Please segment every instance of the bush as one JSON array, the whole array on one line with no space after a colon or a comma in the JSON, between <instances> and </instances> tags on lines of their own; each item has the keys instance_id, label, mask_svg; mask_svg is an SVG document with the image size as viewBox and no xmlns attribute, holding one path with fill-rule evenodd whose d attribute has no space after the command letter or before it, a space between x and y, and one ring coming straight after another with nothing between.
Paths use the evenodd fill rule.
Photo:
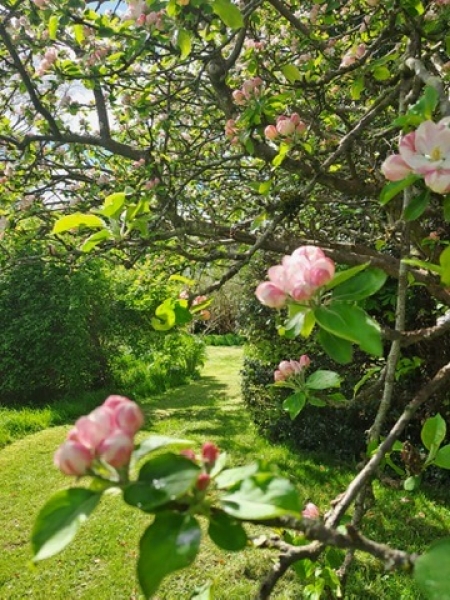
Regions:
<instances>
[{"instance_id":1,"label":"bush","mask_svg":"<svg viewBox=\"0 0 450 600\"><path fill-rule=\"evenodd\" d=\"M238 334L228 333L223 335L217 334L211 334L202 336L202 338L207 345L212 346L242 346L245 342L245 338Z\"/></svg>"},{"instance_id":2,"label":"bush","mask_svg":"<svg viewBox=\"0 0 450 600\"><path fill-rule=\"evenodd\" d=\"M67 392L94 388L105 384L109 378L107 353L103 342L108 323L107 283L97 265L91 265L83 269L74 269L68 265L46 260L42 257L21 255L14 266L3 271L0 276L0 327L2 334L0 353L0 392L3 402L21 403L47 401Z\"/></svg>"},{"instance_id":3,"label":"bush","mask_svg":"<svg viewBox=\"0 0 450 600\"><path fill-rule=\"evenodd\" d=\"M198 337L183 333L169 333L164 336L160 334L154 334L151 346L145 354L137 354L130 349L117 356L113 363L114 378L119 392L137 399L142 398L152 393L160 393L170 388L178 386L198 377L200 367L204 364L205 352L205 345Z\"/></svg>"}]
</instances>

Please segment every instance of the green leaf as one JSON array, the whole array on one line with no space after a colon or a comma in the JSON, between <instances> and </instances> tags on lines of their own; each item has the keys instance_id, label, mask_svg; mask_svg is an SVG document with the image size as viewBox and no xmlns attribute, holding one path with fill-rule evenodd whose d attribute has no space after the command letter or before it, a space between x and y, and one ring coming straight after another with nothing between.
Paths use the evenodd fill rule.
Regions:
<instances>
[{"instance_id":1,"label":"green leaf","mask_svg":"<svg viewBox=\"0 0 450 600\"><path fill-rule=\"evenodd\" d=\"M384 186L381 192L380 197L380 204L385 205L402 191L409 186L416 182L421 177L414 174L410 174L405 178L399 181L390 182Z\"/></svg>"},{"instance_id":2,"label":"green leaf","mask_svg":"<svg viewBox=\"0 0 450 600\"><path fill-rule=\"evenodd\" d=\"M350 93L352 100L359 100L361 96L362 91L365 89L365 81L363 76L355 80L351 86L350 91Z\"/></svg>"},{"instance_id":3,"label":"green leaf","mask_svg":"<svg viewBox=\"0 0 450 600\"><path fill-rule=\"evenodd\" d=\"M311 334L315 324L314 312L308 308L304 308L295 313L286 323L285 326L286 331L293 337L300 335L307 338Z\"/></svg>"},{"instance_id":4,"label":"green leaf","mask_svg":"<svg viewBox=\"0 0 450 600\"><path fill-rule=\"evenodd\" d=\"M306 381L306 388L314 390L322 390L324 389L340 387L341 379L339 374L335 372L328 370L318 370L310 375Z\"/></svg>"},{"instance_id":5,"label":"green leaf","mask_svg":"<svg viewBox=\"0 0 450 600\"><path fill-rule=\"evenodd\" d=\"M420 485L421 477L416 475L417 476L411 476L406 479L403 484L404 489L407 491L413 491L417 489Z\"/></svg>"},{"instance_id":6,"label":"green leaf","mask_svg":"<svg viewBox=\"0 0 450 600\"><path fill-rule=\"evenodd\" d=\"M413 197L406 208L404 212L404 219L407 221L411 221L415 220L421 216L427 207L429 203L430 197L430 190L426 190L421 193Z\"/></svg>"},{"instance_id":7,"label":"green leaf","mask_svg":"<svg viewBox=\"0 0 450 600\"><path fill-rule=\"evenodd\" d=\"M123 496L126 503L146 511L152 511L156 508L181 497L193 488L201 471L200 467L187 457L171 453L165 453L148 460L140 469L138 481L130 483L124 490Z\"/></svg>"},{"instance_id":8,"label":"green leaf","mask_svg":"<svg viewBox=\"0 0 450 600\"><path fill-rule=\"evenodd\" d=\"M168 436L158 435L152 435L143 441L133 453L133 460L136 461L158 449L165 448L171 446L185 448L193 446L194 442L185 439L173 438Z\"/></svg>"},{"instance_id":9,"label":"green leaf","mask_svg":"<svg viewBox=\"0 0 450 600\"><path fill-rule=\"evenodd\" d=\"M318 325L330 333L345 340L358 344L363 351L376 356L381 356L383 352L379 325L360 307L347 304L343 302L332 302L328 307L322 306L315 309L315 315Z\"/></svg>"},{"instance_id":10,"label":"green leaf","mask_svg":"<svg viewBox=\"0 0 450 600\"><path fill-rule=\"evenodd\" d=\"M107 196L104 201L103 208L99 211L102 215L106 216L111 217L117 216L121 211L126 199L126 194L123 192L119 192Z\"/></svg>"},{"instance_id":11,"label":"green leaf","mask_svg":"<svg viewBox=\"0 0 450 600\"><path fill-rule=\"evenodd\" d=\"M225 24L232 29L239 29L244 26L244 22L243 17L239 9L229 0L214 0L212 3L212 9L214 13L218 15Z\"/></svg>"},{"instance_id":12,"label":"green leaf","mask_svg":"<svg viewBox=\"0 0 450 600\"><path fill-rule=\"evenodd\" d=\"M81 247L82 252L88 253L92 250L102 242L112 238L112 234L106 229L102 229L102 230L93 234L86 239L84 243Z\"/></svg>"},{"instance_id":13,"label":"green leaf","mask_svg":"<svg viewBox=\"0 0 450 600\"><path fill-rule=\"evenodd\" d=\"M230 494L223 496L220 501L225 512L239 519L248 520L261 520L274 518L286 514L299 515L301 510L300 498L298 492L290 481L267 473L263 473L244 480L239 489Z\"/></svg>"},{"instance_id":14,"label":"green leaf","mask_svg":"<svg viewBox=\"0 0 450 600\"><path fill-rule=\"evenodd\" d=\"M298 415L303 409L306 403L306 395L303 391L299 391L289 396L284 400L282 405L283 409L289 413L291 420L295 419Z\"/></svg>"},{"instance_id":15,"label":"green leaf","mask_svg":"<svg viewBox=\"0 0 450 600\"><path fill-rule=\"evenodd\" d=\"M271 189L272 181L273 180L269 179L265 181L260 183L258 187L258 193L262 195L267 195Z\"/></svg>"},{"instance_id":16,"label":"green leaf","mask_svg":"<svg viewBox=\"0 0 450 600\"><path fill-rule=\"evenodd\" d=\"M328 291L334 288L348 280L354 277L359 273L364 270L369 266L369 262L356 266L346 270L336 273L333 279L325 286L325 290Z\"/></svg>"},{"instance_id":17,"label":"green leaf","mask_svg":"<svg viewBox=\"0 0 450 600\"><path fill-rule=\"evenodd\" d=\"M284 65L281 69L282 72L284 76L285 76L289 83L293 83L296 81L300 80L302 78L302 74L300 70L294 65L292 64L288 64L290 65Z\"/></svg>"},{"instance_id":18,"label":"green leaf","mask_svg":"<svg viewBox=\"0 0 450 600\"><path fill-rule=\"evenodd\" d=\"M75 214L63 216L56 221L52 230L53 234L63 233L82 226L93 229L98 228L105 228L105 222L98 216L89 214L75 213Z\"/></svg>"},{"instance_id":19,"label":"green leaf","mask_svg":"<svg viewBox=\"0 0 450 600\"><path fill-rule=\"evenodd\" d=\"M96 507L101 497L101 493L83 488L70 488L58 492L51 497L40 511L35 522L31 536L31 540L34 557L34 562L53 556L62 550L72 541L81 525Z\"/></svg>"},{"instance_id":20,"label":"green leaf","mask_svg":"<svg viewBox=\"0 0 450 600\"><path fill-rule=\"evenodd\" d=\"M241 523L223 512L215 512L210 518L208 533L213 542L219 547L228 551L238 551L244 548L247 543L247 535Z\"/></svg>"},{"instance_id":21,"label":"green leaf","mask_svg":"<svg viewBox=\"0 0 450 600\"><path fill-rule=\"evenodd\" d=\"M445 446L444 446L438 450L434 459L434 464L438 467L446 469L450 469L450 444Z\"/></svg>"},{"instance_id":22,"label":"green leaf","mask_svg":"<svg viewBox=\"0 0 450 600\"><path fill-rule=\"evenodd\" d=\"M444 538L431 545L429 549L416 560L414 567L414 577L419 587L428 600L450 600L450 538Z\"/></svg>"},{"instance_id":23,"label":"green leaf","mask_svg":"<svg viewBox=\"0 0 450 600\"><path fill-rule=\"evenodd\" d=\"M312 396L308 396L308 403L313 406L319 407L323 407L327 405L327 402L324 400L320 398Z\"/></svg>"},{"instance_id":24,"label":"green leaf","mask_svg":"<svg viewBox=\"0 0 450 600\"><path fill-rule=\"evenodd\" d=\"M322 329L318 333L318 341L324 350L332 359L341 364L347 364L351 362L353 354L353 351L351 342L344 340Z\"/></svg>"},{"instance_id":25,"label":"green leaf","mask_svg":"<svg viewBox=\"0 0 450 600\"><path fill-rule=\"evenodd\" d=\"M179 29L177 37L177 44L181 52L180 58L183 59L187 57L191 53L192 45L192 41L190 33L184 29Z\"/></svg>"},{"instance_id":26,"label":"green leaf","mask_svg":"<svg viewBox=\"0 0 450 600\"><path fill-rule=\"evenodd\" d=\"M386 66L377 66L373 71L373 75L376 80L379 81L384 81L390 78L391 74L389 70Z\"/></svg>"},{"instance_id":27,"label":"green leaf","mask_svg":"<svg viewBox=\"0 0 450 600\"><path fill-rule=\"evenodd\" d=\"M239 483L243 480L255 474L259 471L259 464L255 462L248 465L243 466L225 470L220 473L215 479L216 486L220 489L227 489L233 487Z\"/></svg>"},{"instance_id":28,"label":"green leaf","mask_svg":"<svg viewBox=\"0 0 450 600\"><path fill-rule=\"evenodd\" d=\"M446 422L438 412L435 416L427 419L424 424L421 431L421 438L424 445L430 452L434 449L437 449L445 438L446 434Z\"/></svg>"},{"instance_id":29,"label":"green leaf","mask_svg":"<svg viewBox=\"0 0 450 600\"><path fill-rule=\"evenodd\" d=\"M409 265L425 269L438 274L441 275L443 271L441 267L432 263L428 263L428 262L417 259L403 259L404 263Z\"/></svg>"},{"instance_id":30,"label":"green leaf","mask_svg":"<svg viewBox=\"0 0 450 600\"><path fill-rule=\"evenodd\" d=\"M84 25L80 24L75 24L73 27L74 35L76 42L81 45L84 42L85 38L84 29Z\"/></svg>"},{"instance_id":31,"label":"green leaf","mask_svg":"<svg viewBox=\"0 0 450 600\"><path fill-rule=\"evenodd\" d=\"M380 269L372 268L357 274L353 278L334 288L333 299L345 301L359 301L376 293L384 284L388 276Z\"/></svg>"},{"instance_id":32,"label":"green leaf","mask_svg":"<svg viewBox=\"0 0 450 600\"><path fill-rule=\"evenodd\" d=\"M145 532L140 541L140 551L137 568L138 577L141 588L146 598L150 598L157 590L164 577L191 564L197 555L201 539L201 532L200 527L195 517L174 512L164 512L156 515L155 519Z\"/></svg>"},{"instance_id":33,"label":"green leaf","mask_svg":"<svg viewBox=\"0 0 450 600\"><path fill-rule=\"evenodd\" d=\"M51 40L55 40L57 35L57 32L59 24L59 18L57 15L53 15L49 18L48 27L49 39Z\"/></svg>"},{"instance_id":34,"label":"green leaf","mask_svg":"<svg viewBox=\"0 0 450 600\"><path fill-rule=\"evenodd\" d=\"M450 246L448 246L441 254L439 258L440 265L442 269L441 278L441 284L445 286L450 286Z\"/></svg>"}]
</instances>

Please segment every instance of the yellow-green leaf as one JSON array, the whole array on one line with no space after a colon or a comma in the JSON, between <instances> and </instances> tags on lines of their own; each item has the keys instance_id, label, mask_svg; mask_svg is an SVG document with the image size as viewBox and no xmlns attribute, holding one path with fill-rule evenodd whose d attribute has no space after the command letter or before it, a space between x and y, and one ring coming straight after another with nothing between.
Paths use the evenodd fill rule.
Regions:
<instances>
[{"instance_id":1,"label":"yellow-green leaf","mask_svg":"<svg viewBox=\"0 0 450 600\"><path fill-rule=\"evenodd\" d=\"M105 222L100 217L90 214L74 213L76 214L64 216L57 220L53 228L52 233L55 234L62 233L82 226L93 229L105 227Z\"/></svg>"}]
</instances>

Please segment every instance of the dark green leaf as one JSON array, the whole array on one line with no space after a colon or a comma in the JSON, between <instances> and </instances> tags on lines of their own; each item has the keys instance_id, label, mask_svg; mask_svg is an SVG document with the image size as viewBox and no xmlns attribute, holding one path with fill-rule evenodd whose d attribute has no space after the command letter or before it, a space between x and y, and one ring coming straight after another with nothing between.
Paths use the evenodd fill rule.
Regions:
<instances>
[{"instance_id":1,"label":"dark green leaf","mask_svg":"<svg viewBox=\"0 0 450 600\"><path fill-rule=\"evenodd\" d=\"M222 497L220 501L225 512L239 519L250 520L270 519L285 514L299 515L301 510L300 498L298 492L290 481L270 474L262 473L251 477L244 480L238 490Z\"/></svg>"},{"instance_id":2,"label":"dark green leaf","mask_svg":"<svg viewBox=\"0 0 450 600\"><path fill-rule=\"evenodd\" d=\"M308 396L308 403L313 406L319 407L323 407L327 405L327 402L324 400L320 398L312 396Z\"/></svg>"},{"instance_id":3,"label":"dark green leaf","mask_svg":"<svg viewBox=\"0 0 450 600\"><path fill-rule=\"evenodd\" d=\"M140 553L137 568L139 583L146 598L150 598L156 591L165 576L188 566L194 561L199 549L201 537L200 527L196 519L190 515L185 515L175 512L164 512L156 515L152 524L148 527L140 541Z\"/></svg>"},{"instance_id":4,"label":"dark green leaf","mask_svg":"<svg viewBox=\"0 0 450 600\"><path fill-rule=\"evenodd\" d=\"M450 286L450 246L448 246L441 254L439 258L440 265L442 269L441 278L441 284L445 286Z\"/></svg>"},{"instance_id":5,"label":"dark green leaf","mask_svg":"<svg viewBox=\"0 0 450 600\"><path fill-rule=\"evenodd\" d=\"M412 221L420 217L428 206L430 198L430 190L426 190L413 197L406 208L404 212L404 219L407 221Z\"/></svg>"},{"instance_id":6,"label":"dark green leaf","mask_svg":"<svg viewBox=\"0 0 450 600\"><path fill-rule=\"evenodd\" d=\"M381 205L385 205L402 191L409 186L416 182L420 177L414 174L410 174L405 178L399 181L391 182L385 185L380 195L380 201Z\"/></svg>"},{"instance_id":7,"label":"dark green leaf","mask_svg":"<svg viewBox=\"0 0 450 600\"><path fill-rule=\"evenodd\" d=\"M247 543L247 535L241 523L223 512L215 512L210 518L208 533L213 542L222 549L229 551L238 551L244 548Z\"/></svg>"},{"instance_id":8,"label":"dark green leaf","mask_svg":"<svg viewBox=\"0 0 450 600\"><path fill-rule=\"evenodd\" d=\"M303 391L299 391L287 397L284 401L282 405L284 410L288 412L292 420L296 418L303 409L306 403L306 395Z\"/></svg>"},{"instance_id":9,"label":"dark green leaf","mask_svg":"<svg viewBox=\"0 0 450 600\"><path fill-rule=\"evenodd\" d=\"M328 370L318 370L309 376L306 382L306 389L319 390L336 387L340 387L341 379L339 374L335 372Z\"/></svg>"},{"instance_id":10,"label":"dark green leaf","mask_svg":"<svg viewBox=\"0 0 450 600\"><path fill-rule=\"evenodd\" d=\"M428 600L450 600L450 538L444 538L431 545L429 549L416 560L414 568L414 577L421 590Z\"/></svg>"},{"instance_id":11,"label":"dark green leaf","mask_svg":"<svg viewBox=\"0 0 450 600\"><path fill-rule=\"evenodd\" d=\"M359 307L342 302L333 302L328 307L322 306L318 307L315 311L316 320L319 326L334 335L350 342L358 344L362 350L376 356L381 356L383 351L379 326L366 312Z\"/></svg>"},{"instance_id":12,"label":"dark green leaf","mask_svg":"<svg viewBox=\"0 0 450 600\"><path fill-rule=\"evenodd\" d=\"M138 481L130 483L124 490L124 500L129 504L137 507L145 511L149 511L180 498L194 487L201 469L191 460L184 456L171 453L165 453L152 458L143 465L139 473Z\"/></svg>"},{"instance_id":13,"label":"dark green leaf","mask_svg":"<svg viewBox=\"0 0 450 600\"><path fill-rule=\"evenodd\" d=\"M387 276L385 272L380 269L373 268L357 274L349 280L334 288L333 297L335 300L350 301L358 301L368 297L376 293L385 283Z\"/></svg>"},{"instance_id":14,"label":"dark green leaf","mask_svg":"<svg viewBox=\"0 0 450 600\"><path fill-rule=\"evenodd\" d=\"M352 346L351 342L339 338L323 329L320 329L318 336L318 341L325 351L332 359L341 364L347 364L351 362L353 354Z\"/></svg>"},{"instance_id":15,"label":"dark green leaf","mask_svg":"<svg viewBox=\"0 0 450 600\"><path fill-rule=\"evenodd\" d=\"M51 497L40 511L35 522L31 536L31 540L34 557L34 562L50 557L64 549L73 539L80 526L88 517L97 505L101 497L100 492L82 488L71 488L57 492Z\"/></svg>"},{"instance_id":16,"label":"dark green leaf","mask_svg":"<svg viewBox=\"0 0 450 600\"><path fill-rule=\"evenodd\" d=\"M447 194L444 198L443 203L443 207L444 219L446 222L450 222L450 194Z\"/></svg>"},{"instance_id":17,"label":"dark green leaf","mask_svg":"<svg viewBox=\"0 0 450 600\"><path fill-rule=\"evenodd\" d=\"M237 6L233 4L230 0L214 0L212 3L212 8L215 14L217 14L220 18L226 25L232 29L238 29L244 27L244 22L243 17L240 11Z\"/></svg>"},{"instance_id":18,"label":"dark green leaf","mask_svg":"<svg viewBox=\"0 0 450 600\"><path fill-rule=\"evenodd\" d=\"M325 290L329 291L330 290L342 284L348 280L354 277L359 273L364 270L368 267L370 263L365 263L339 272L335 274L334 278L325 286Z\"/></svg>"}]
</instances>

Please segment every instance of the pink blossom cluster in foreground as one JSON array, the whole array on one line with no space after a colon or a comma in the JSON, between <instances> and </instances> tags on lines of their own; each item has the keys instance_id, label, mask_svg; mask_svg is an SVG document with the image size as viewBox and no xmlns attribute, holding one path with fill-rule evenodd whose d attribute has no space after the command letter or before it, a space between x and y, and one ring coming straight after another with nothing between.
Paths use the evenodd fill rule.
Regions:
<instances>
[{"instance_id":1,"label":"pink blossom cluster in foreground","mask_svg":"<svg viewBox=\"0 0 450 600\"><path fill-rule=\"evenodd\" d=\"M399 154L395 154L387 158L382 165L382 172L389 181L399 181L411 174L423 176L426 186L436 193L443 194L450 192L450 130L448 126L450 119L446 118L436 123L428 120L420 124L417 130L402 137L399 146Z\"/></svg>"},{"instance_id":2,"label":"pink blossom cluster in foreground","mask_svg":"<svg viewBox=\"0 0 450 600\"><path fill-rule=\"evenodd\" d=\"M298 361L294 360L287 360L281 361L277 369L274 373L274 379L277 383L277 381L284 381L289 378L293 376L297 375L310 365L310 358L306 355L301 355Z\"/></svg>"},{"instance_id":3,"label":"pink blossom cluster in foreground","mask_svg":"<svg viewBox=\"0 0 450 600\"><path fill-rule=\"evenodd\" d=\"M66 441L59 447L54 456L54 463L64 474L78 476L84 475L93 464L95 460L99 459L115 468L120 468L125 466L129 463L134 446L134 436L144 423L144 417L142 411L136 403L123 396L112 395L107 398L103 404L86 416L82 416L77 420L73 429L69 431Z\"/></svg>"},{"instance_id":4,"label":"pink blossom cluster in foreground","mask_svg":"<svg viewBox=\"0 0 450 600\"><path fill-rule=\"evenodd\" d=\"M256 290L256 296L261 303L269 307L279 309L285 306L289 298L295 301L304 302L310 300L315 294L319 288L325 285L334 277L335 265L333 261L325 255L321 249L315 246L302 246L294 251L291 255L283 257L281 264L269 268L268 273L269 281L260 283Z\"/></svg>"}]
</instances>

